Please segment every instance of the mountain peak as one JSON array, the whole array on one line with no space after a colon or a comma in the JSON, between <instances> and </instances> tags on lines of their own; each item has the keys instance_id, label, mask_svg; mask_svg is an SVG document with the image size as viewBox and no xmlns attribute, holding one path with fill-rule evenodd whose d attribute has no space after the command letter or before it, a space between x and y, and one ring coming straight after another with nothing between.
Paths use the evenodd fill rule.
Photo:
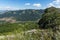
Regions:
<instances>
[{"instance_id":1,"label":"mountain peak","mask_svg":"<svg viewBox=\"0 0 60 40\"><path fill-rule=\"evenodd\" d=\"M45 13L51 13L53 11L54 13L57 9L57 8L52 6L52 7L47 8L45 9Z\"/></svg>"}]
</instances>

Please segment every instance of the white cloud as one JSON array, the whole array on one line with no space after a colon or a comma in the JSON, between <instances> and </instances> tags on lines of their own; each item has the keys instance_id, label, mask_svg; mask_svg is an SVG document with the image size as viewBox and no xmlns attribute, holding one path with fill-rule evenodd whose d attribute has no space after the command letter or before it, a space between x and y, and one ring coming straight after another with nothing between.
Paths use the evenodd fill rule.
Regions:
<instances>
[{"instance_id":1,"label":"white cloud","mask_svg":"<svg viewBox=\"0 0 60 40\"><path fill-rule=\"evenodd\" d=\"M7 6L5 7L0 7L0 10L10 10L12 8Z\"/></svg>"},{"instance_id":2,"label":"white cloud","mask_svg":"<svg viewBox=\"0 0 60 40\"><path fill-rule=\"evenodd\" d=\"M29 6L31 4L29 3L25 3L26 6Z\"/></svg>"},{"instance_id":3,"label":"white cloud","mask_svg":"<svg viewBox=\"0 0 60 40\"><path fill-rule=\"evenodd\" d=\"M32 5L36 7L41 7L41 4L40 3L36 3Z\"/></svg>"},{"instance_id":4,"label":"white cloud","mask_svg":"<svg viewBox=\"0 0 60 40\"><path fill-rule=\"evenodd\" d=\"M9 10L13 8L9 6L5 6L7 7L5 7L3 8Z\"/></svg>"},{"instance_id":5,"label":"white cloud","mask_svg":"<svg viewBox=\"0 0 60 40\"><path fill-rule=\"evenodd\" d=\"M9 6L1 7L0 5L0 10L16 10L20 8L17 8Z\"/></svg>"},{"instance_id":6,"label":"white cloud","mask_svg":"<svg viewBox=\"0 0 60 40\"><path fill-rule=\"evenodd\" d=\"M60 8L60 0L55 0L48 4L48 7L54 6L55 7Z\"/></svg>"},{"instance_id":7,"label":"white cloud","mask_svg":"<svg viewBox=\"0 0 60 40\"><path fill-rule=\"evenodd\" d=\"M49 2L48 7L55 6L54 4L50 3Z\"/></svg>"},{"instance_id":8,"label":"white cloud","mask_svg":"<svg viewBox=\"0 0 60 40\"><path fill-rule=\"evenodd\" d=\"M37 8L41 7L41 4L40 3L36 3L30 4L32 3L25 3L26 6L30 6L39 7Z\"/></svg>"}]
</instances>

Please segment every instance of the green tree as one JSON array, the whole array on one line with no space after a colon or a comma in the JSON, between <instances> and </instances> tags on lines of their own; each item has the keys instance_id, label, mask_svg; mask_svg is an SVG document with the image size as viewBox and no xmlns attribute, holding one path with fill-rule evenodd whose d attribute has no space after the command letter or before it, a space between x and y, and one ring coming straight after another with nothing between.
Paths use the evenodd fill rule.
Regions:
<instances>
[{"instance_id":1,"label":"green tree","mask_svg":"<svg viewBox=\"0 0 60 40\"><path fill-rule=\"evenodd\" d=\"M59 36L58 33L60 32L59 30L60 30L60 11L59 11L60 9L54 7L50 7L50 8L45 9L45 13L42 15L42 18L39 20L38 24L39 24L39 27L42 28L46 29L46 28L52 28L53 36L51 37L52 38L52 40L58 40L58 37L57 36ZM58 32L57 32L58 31ZM57 36L56 36L57 35Z\"/></svg>"},{"instance_id":2,"label":"green tree","mask_svg":"<svg viewBox=\"0 0 60 40\"><path fill-rule=\"evenodd\" d=\"M52 7L45 9L45 13L43 14L41 19L40 19L38 23L41 28L55 28L60 25L60 21L59 23L60 19L60 13L58 12L58 8Z\"/></svg>"}]
</instances>

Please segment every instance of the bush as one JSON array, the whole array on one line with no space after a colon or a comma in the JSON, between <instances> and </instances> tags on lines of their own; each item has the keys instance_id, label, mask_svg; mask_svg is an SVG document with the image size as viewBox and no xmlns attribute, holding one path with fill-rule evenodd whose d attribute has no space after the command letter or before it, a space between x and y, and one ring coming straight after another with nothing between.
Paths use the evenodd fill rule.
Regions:
<instances>
[{"instance_id":1,"label":"bush","mask_svg":"<svg viewBox=\"0 0 60 40\"><path fill-rule=\"evenodd\" d=\"M60 19L60 13L59 13L57 8L51 7L52 8L48 8L44 11L46 12L42 15L42 17L39 21L38 23L41 28L54 28L60 25L60 21L59 23ZM53 10L53 11L52 12L52 10Z\"/></svg>"}]
</instances>

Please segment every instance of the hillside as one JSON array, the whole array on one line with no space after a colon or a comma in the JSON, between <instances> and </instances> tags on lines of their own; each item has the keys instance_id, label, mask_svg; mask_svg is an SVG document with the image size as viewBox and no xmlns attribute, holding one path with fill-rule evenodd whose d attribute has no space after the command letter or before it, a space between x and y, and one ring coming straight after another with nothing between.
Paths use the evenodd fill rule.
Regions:
<instances>
[{"instance_id":1,"label":"hillside","mask_svg":"<svg viewBox=\"0 0 60 40\"><path fill-rule=\"evenodd\" d=\"M44 11L44 15L43 13L38 23L37 25L37 22L33 21L21 21L18 23L13 23L7 22L0 24L0 36L1 34L0 39L3 40L60 40L60 14L59 9L54 7L49 7L51 8L46 8ZM10 16L12 16L12 15L8 16L5 16L5 18L8 17L10 17L10 18L8 19L12 20L12 17L11 17ZM4 17L1 18L3 18L2 21L4 19ZM10 11L9 10L9 12L10 12ZM27 12L27 14L28 14L28 13ZM15 16L14 15L14 17L15 17ZM38 26L38 24L39 24L39 25Z\"/></svg>"},{"instance_id":2,"label":"hillside","mask_svg":"<svg viewBox=\"0 0 60 40\"><path fill-rule=\"evenodd\" d=\"M51 8L47 8L46 7L45 12L42 16L42 17L39 22L38 25L39 23L40 27L45 28L53 28L57 26L59 27L60 23L60 13L59 9L54 7L49 7Z\"/></svg>"},{"instance_id":3,"label":"hillside","mask_svg":"<svg viewBox=\"0 0 60 40\"><path fill-rule=\"evenodd\" d=\"M41 16L44 12L44 10L37 10L31 9L27 9L25 10L20 10L8 11L2 14L0 14L0 18L4 19L5 18L9 18L13 19L17 21L37 21L40 17L41 19Z\"/></svg>"}]
</instances>

